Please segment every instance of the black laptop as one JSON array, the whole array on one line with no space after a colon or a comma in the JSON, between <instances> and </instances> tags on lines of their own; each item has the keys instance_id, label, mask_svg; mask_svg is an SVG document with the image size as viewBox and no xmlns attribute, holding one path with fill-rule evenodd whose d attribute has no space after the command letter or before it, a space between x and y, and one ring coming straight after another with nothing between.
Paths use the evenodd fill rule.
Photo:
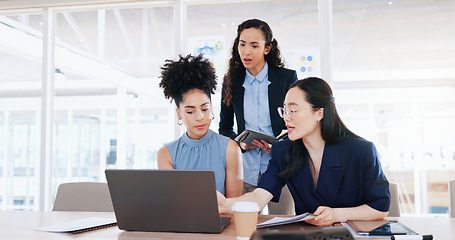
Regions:
<instances>
[{"instance_id":1,"label":"black laptop","mask_svg":"<svg viewBox=\"0 0 455 240\"><path fill-rule=\"evenodd\" d=\"M219 216L216 194L215 176L213 171L207 170L117 170L109 169L105 172L118 226L121 230L138 231L179 232L204 233L219 233L229 224L230 218Z\"/></svg>"}]
</instances>

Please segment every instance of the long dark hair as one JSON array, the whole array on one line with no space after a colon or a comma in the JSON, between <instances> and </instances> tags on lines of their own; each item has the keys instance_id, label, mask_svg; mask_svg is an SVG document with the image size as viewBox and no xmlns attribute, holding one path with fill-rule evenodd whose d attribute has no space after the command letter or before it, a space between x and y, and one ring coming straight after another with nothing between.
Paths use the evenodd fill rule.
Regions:
<instances>
[{"instance_id":1,"label":"long dark hair","mask_svg":"<svg viewBox=\"0 0 455 240\"><path fill-rule=\"evenodd\" d=\"M321 126L321 135L323 140L327 143L336 143L347 137L359 137L347 128L338 115L332 91L328 83L322 79L315 77L310 77L300 80L299 80L292 84L290 88L297 87L304 92L305 99L312 107L314 112L322 108L324 109L323 113L323 117L320 122ZM282 177L287 178L296 174L304 164L306 159L308 158L308 151L301 140L297 140L292 142L290 147L286 153L285 158L288 163L286 169L279 174Z\"/></svg>"},{"instance_id":2,"label":"long dark hair","mask_svg":"<svg viewBox=\"0 0 455 240\"><path fill-rule=\"evenodd\" d=\"M281 54L279 49L277 40L273 36L272 30L267 23L261 20L257 19L249 19L240 24L237 29L237 36L234 41L231 54L231 57L229 61L229 67L227 72L224 77L223 85L224 103L229 106L232 100L232 86L234 79L240 76L245 72L245 68L241 60L238 52L238 48L240 35L244 29L255 28L262 31L264 39L266 43L265 46L271 46L269 53L264 56L265 60L269 65L277 67L284 67L284 64L281 58Z\"/></svg>"}]
</instances>

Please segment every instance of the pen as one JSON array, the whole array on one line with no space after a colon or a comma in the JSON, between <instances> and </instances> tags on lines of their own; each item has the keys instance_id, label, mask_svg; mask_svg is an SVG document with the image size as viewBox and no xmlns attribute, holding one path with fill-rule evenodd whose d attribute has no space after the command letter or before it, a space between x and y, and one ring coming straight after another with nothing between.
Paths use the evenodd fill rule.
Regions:
<instances>
[{"instance_id":1,"label":"pen","mask_svg":"<svg viewBox=\"0 0 455 240\"><path fill-rule=\"evenodd\" d=\"M433 238L433 236L431 235L393 235L391 238L391 240L432 240Z\"/></svg>"}]
</instances>

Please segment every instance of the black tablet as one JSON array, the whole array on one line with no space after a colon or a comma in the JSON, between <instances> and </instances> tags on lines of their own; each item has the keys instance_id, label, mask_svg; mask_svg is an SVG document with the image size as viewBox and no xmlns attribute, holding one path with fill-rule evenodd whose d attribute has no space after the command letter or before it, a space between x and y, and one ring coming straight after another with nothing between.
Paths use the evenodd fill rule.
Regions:
<instances>
[{"instance_id":1,"label":"black tablet","mask_svg":"<svg viewBox=\"0 0 455 240\"><path fill-rule=\"evenodd\" d=\"M348 221L349 225L361 235L389 236L392 235L412 235L417 233L400 222L393 220L384 220L380 221Z\"/></svg>"}]
</instances>

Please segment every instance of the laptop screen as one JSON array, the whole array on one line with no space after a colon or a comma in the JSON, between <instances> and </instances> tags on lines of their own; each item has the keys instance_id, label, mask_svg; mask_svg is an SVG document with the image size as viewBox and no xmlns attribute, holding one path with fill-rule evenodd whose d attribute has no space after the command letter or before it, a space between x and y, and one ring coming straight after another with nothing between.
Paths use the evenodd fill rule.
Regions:
<instances>
[{"instance_id":1,"label":"laptop screen","mask_svg":"<svg viewBox=\"0 0 455 240\"><path fill-rule=\"evenodd\" d=\"M214 172L210 170L105 170L106 176L119 228L123 230L144 231L196 232L217 233L221 232L222 228L218 211Z\"/></svg>"}]
</instances>

